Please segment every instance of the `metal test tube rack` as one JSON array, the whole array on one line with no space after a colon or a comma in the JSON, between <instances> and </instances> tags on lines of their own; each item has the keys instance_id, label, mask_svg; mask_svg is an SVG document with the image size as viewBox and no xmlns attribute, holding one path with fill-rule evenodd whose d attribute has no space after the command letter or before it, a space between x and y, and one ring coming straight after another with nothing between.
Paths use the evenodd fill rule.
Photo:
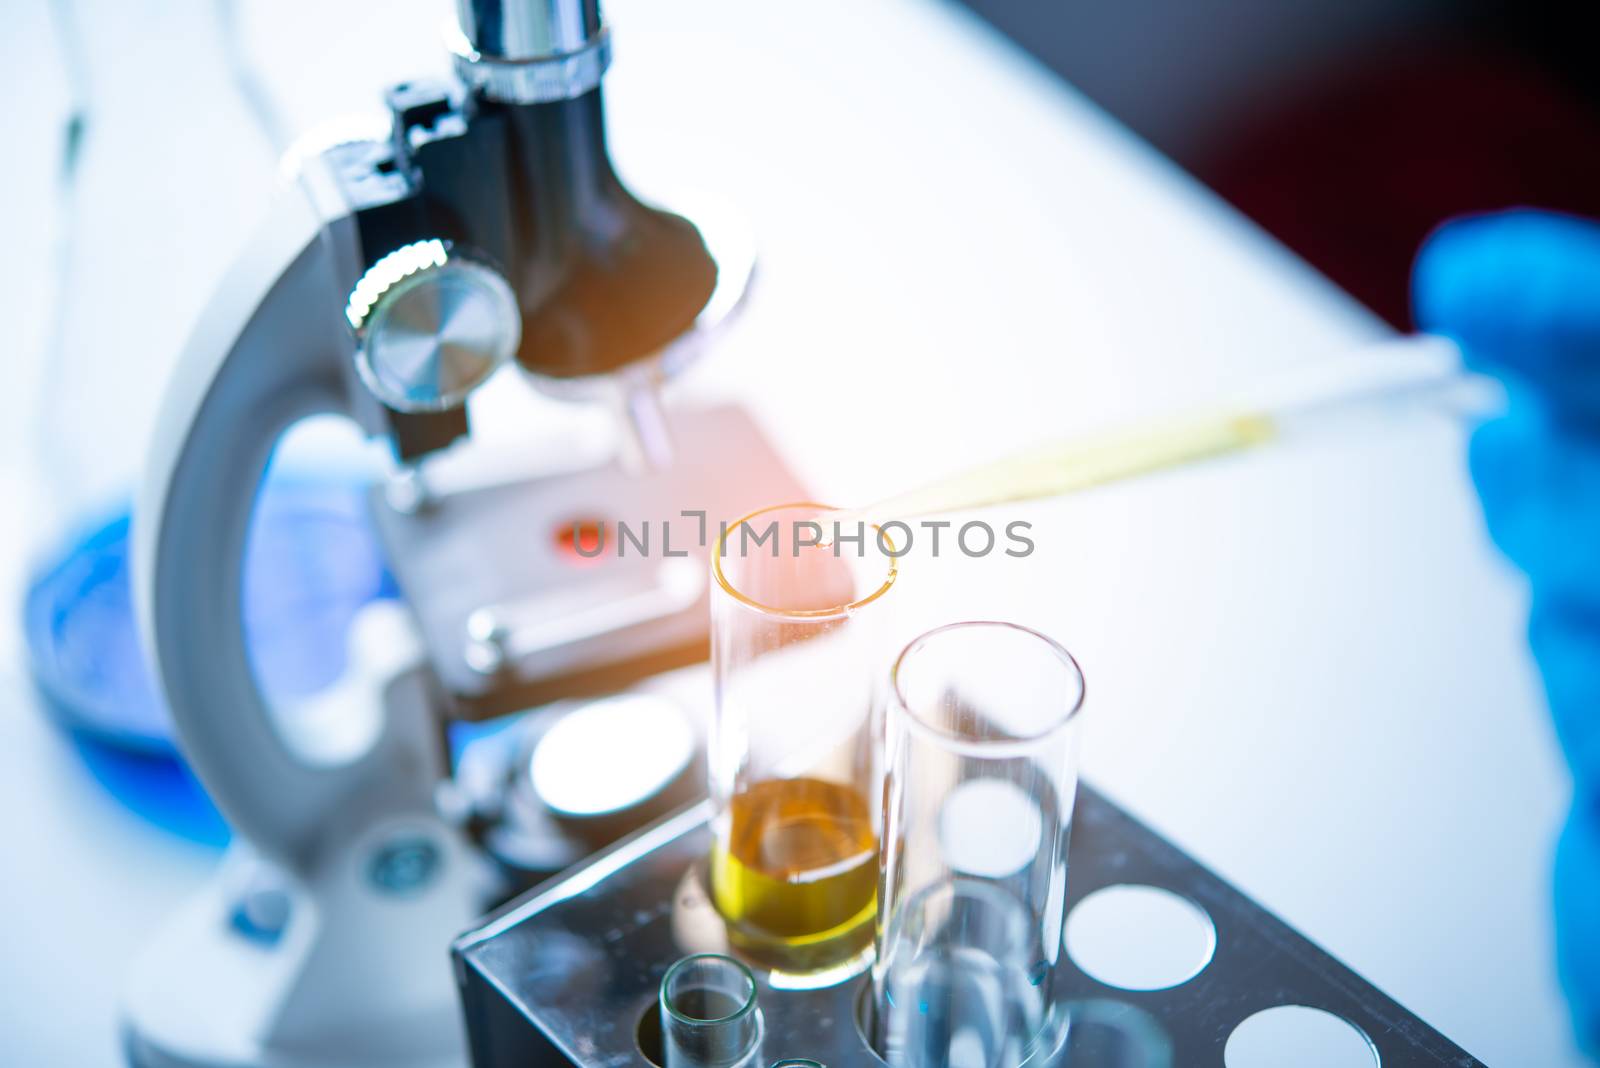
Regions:
<instances>
[{"instance_id":1,"label":"metal test tube rack","mask_svg":"<svg viewBox=\"0 0 1600 1068\"><path fill-rule=\"evenodd\" d=\"M513 903L458 940L454 951L475 1068L525 1068L568 1065L649 1068L640 1042L650 1046L658 986L665 969L720 923L696 876L711 841L703 803L668 818ZM1119 884L1145 884L1178 893L1207 912L1217 933L1211 961L1194 978L1165 990L1129 991L1107 986L1078 970L1066 954L1061 965L1076 997L1122 1000L1151 1014L1167 1032L1180 1068L1222 1068L1224 1046L1236 1026L1257 1011L1281 1005L1307 1005L1343 1018L1366 1034L1385 1068L1476 1068L1478 1061L1323 950L1087 785L1079 785L1069 859L1069 907L1098 889ZM763 980L759 997L766 1031L760 1063L804 1056L834 1068L873 1068L881 1063L860 1038L856 1017L868 979L861 977L821 990L776 989Z\"/></svg>"}]
</instances>

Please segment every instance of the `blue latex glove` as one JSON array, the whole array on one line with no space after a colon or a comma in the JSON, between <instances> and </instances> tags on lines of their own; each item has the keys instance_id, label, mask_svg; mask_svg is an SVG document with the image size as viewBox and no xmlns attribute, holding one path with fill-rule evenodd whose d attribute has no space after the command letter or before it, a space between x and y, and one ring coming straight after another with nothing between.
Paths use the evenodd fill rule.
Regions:
<instances>
[{"instance_id":1,"label":"blue latex glove","mask_svg":"<svg viewBox=\"0 0 1600 1068\"><path fill-rule=\"evenodd\" d=\"M1422 248L1413 274L1413 300L1419 327L1456 338L1472 366L1505 379L1512 400L1508 415L1480 427L1471 443L1471 467L1494 541L1530 578L1534 597L1529 639L1543 675L1550 709L1575 780L1572 808L1557 849L1554 895L1558 962L1580 1040L1592 1055L1600 1055L1600 223L1545 213L1518 211L1453 221L1436 232Z\"/></svg>"}]
</instances>

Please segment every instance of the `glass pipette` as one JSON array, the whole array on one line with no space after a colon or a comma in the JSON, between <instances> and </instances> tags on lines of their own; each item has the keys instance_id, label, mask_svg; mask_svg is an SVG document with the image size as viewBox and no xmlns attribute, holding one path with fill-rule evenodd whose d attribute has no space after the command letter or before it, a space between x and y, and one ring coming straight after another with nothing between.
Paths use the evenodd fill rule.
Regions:
<instances>
[{"instance_id":1,"label":"glass pipette","mask_svg":"<svg viewBox=\"0 0 1600 1068\"><path fill-rule=\"evenodd\" d=\"M1464 415L1490 414L1503 400L1497 381L1463 370L1458 347L1446 338L1420 333L1375 344L1245 395L1229 405L1201 413L1169 417L1042 445L834 516L834 522L887 521L1051 497L1154 473L1300 436L1362 411L1436 409Z\"/></svg>"}]
</instances>

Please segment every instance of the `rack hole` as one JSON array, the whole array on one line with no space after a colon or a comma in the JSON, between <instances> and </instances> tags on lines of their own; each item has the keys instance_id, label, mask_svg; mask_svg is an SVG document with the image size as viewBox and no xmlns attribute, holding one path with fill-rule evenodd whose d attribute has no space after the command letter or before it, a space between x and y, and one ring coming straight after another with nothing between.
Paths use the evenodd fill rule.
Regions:
<instances>
[{"instance_id":1,"label":"rack hole","mask_svg":"<svg viewBox=\"0 0 1600 1068\"><path fill-rule=\"evenodd\" d=\"M658 1000L652 999L646 1006L640 1016L636 1028L636 1042L638 1050L643 1057L657 1068L662 1068L664 1061L663 1032L661 1027L660 1010Z\"/></svg>"},{"instance_id":2,"label":"rack hole","mask_svg":"<svg viewBox=\"0 0 1600 1068\"><path fill-rule=\"evenodd\" d=\"M1210 962L1215 946L1215 929L1208 914L1189 899L1155 886L1122 884L1095 891L1084 898L1070 911L1065 928L1066 949L1074 962L1088 975L1104 984L1128 990L1145 991L1174 987L1194 977Z\"/></svg>"},{"instance_id":3,"label":"rack hole","mask_svg":"<svg viewBox=\"0 0 1600 1068\"><path fill-rule=\"evenodd\" d=\"M857 1033L868 1059L866 1063L872 1066L884 1066L885 1062L876 1049L871 1036L875 1028L875 1019L876 1013L873 998L873 989L870 980L864 980L854 999L853 1018Z\"/></svg>"},{"instance_id":4,"label":"rack hole","mask_svg":"<svg viewBox=\"0 0 1600 1068\"><path fill-rule=\"evenodd\" d=\"M1169 1068L1173 1063L1171 1042L1164 1030L1154 1017L1136 1006L1117 1000L1098 998L1069 1003L1067 1011L1068 1028L1065 1044L1061 1051L1064 1065L1115 1066L1119 1068Z\"/></svg>"},{"instance_id":5,"label":"rack hole","mask_svg":"<svg viewBox=\"0 0 1600 1068\"><path fill-rule=\"evenodd\" d=\"M1229 1036L1224 1051L1224 1068L1277 1068L1291 1064L1298 1068L1379 1068L1380 1058L1370 1039L1361 1029L1341 1017L1323 1010L1299 1005L1287 1005L1261 1010L1242 1021Z\"/></svg>"}]
</instances>

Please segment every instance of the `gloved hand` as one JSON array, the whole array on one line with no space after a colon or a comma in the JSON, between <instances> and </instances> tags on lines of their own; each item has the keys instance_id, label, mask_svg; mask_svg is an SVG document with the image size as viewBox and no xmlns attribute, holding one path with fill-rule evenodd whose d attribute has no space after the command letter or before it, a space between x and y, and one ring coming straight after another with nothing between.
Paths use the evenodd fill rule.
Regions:
<instances>
[{"instance_id":1,"label":"gloved hand","mask_svg":"<svg viewBox=\"0 0 1600 1068\"><path fill-rule=\"evenodd\" d=\"M1495 544L1531 578L1533 601L1529 638L1545 682L1549 706L1575 780L1572 808L1557 851L1554 896L1558 963L1580 1041L1592 1055L1600 1055L1600 223L1546 213L1518 211L1451 221L1431 236L1418 256L1413 275L1413 301L1418 327L1457 339L1470 366L1505 379L1511 399L1509 414L1479 428L1471 444L1471 467Z\"/></svg>"}]
</instances>

